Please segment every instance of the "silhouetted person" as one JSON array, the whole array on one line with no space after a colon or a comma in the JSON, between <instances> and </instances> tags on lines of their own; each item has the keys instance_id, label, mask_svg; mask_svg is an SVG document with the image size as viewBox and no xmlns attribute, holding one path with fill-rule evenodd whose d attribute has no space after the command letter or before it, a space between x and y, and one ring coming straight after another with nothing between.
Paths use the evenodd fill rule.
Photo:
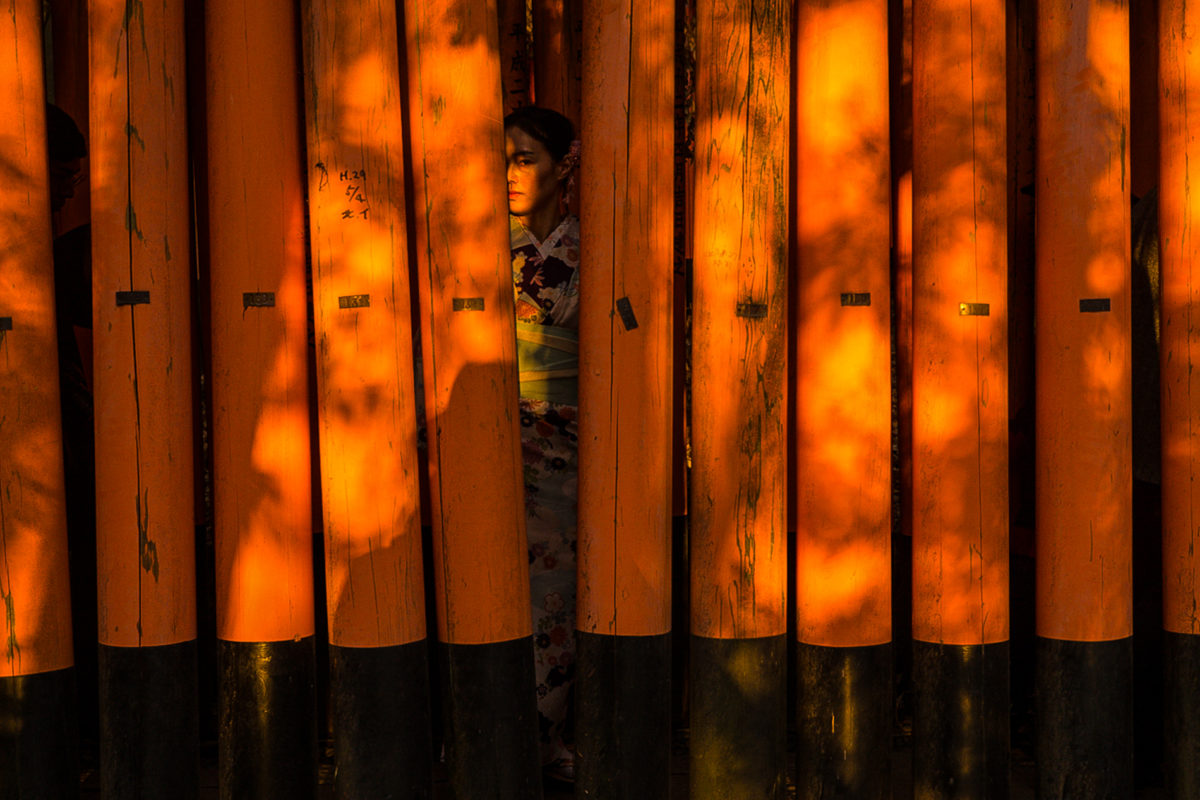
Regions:
<instances>
[{"instance_id":1,"label":"silhouetted person","mask_svg":"<svg viewBox=\"0 0 1200 800\"><path fill-rule=\"evenodd\" d=\"M98 732L98 700L94 436L92 394L88 378L91 357L90 336L92 325L90 226L85 223L57 237L54 242L54 278L66 498L73 637L79 704L79 727L84 765L94 765ZM51 210L57 214L72 197L83 175L83 160L88 156L84 137L70 116L56 106L47 104L47 125Z\"/></svg>"}]
</instances>

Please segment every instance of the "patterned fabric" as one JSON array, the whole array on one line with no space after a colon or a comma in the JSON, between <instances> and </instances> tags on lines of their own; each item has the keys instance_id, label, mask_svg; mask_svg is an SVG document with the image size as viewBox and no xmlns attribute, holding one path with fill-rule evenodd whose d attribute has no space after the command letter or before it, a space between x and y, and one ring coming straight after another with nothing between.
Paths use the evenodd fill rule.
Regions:
<instances>
[{"instance_id":1,"label":"patterned fabric","mask_svg":"<svg viewBox=\"0 0 1200 800\"><path fill-rule=\"evenodd\" d=\"M577 467L577 407L524 396L519 400L533 622L536 687L542 760L544 764L570 757L568 723L571 689L575 671L575 603ZM511 235L514 288L519 321L578 330L578 219L570 215L541 243L513 217Z\"/></svg>"},{"instance_id":2,"label":"patterned fabric","mask_svg":"<svg viewBox=\"0 0 1200 800\"><path fill-rule=\"evenodd\" d=\"M567 216L543 242L539 242L516 218L510 216L511 251L517 320L529 323L550 324L578 331L578 305L579 223L575 216Z\"/></svg>"}]
</instances>

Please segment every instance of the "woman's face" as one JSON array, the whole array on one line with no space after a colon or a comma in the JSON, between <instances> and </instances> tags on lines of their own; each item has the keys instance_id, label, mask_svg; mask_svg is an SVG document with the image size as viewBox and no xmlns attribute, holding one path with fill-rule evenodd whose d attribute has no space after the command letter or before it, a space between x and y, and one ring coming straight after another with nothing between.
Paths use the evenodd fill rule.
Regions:
<instances>
[{"instance_id":1,"label":"woman's face","mask_svg":"<svg viewBox=\"0 0 1200 800\"><path fill-rule=\"evenodd\" d=\"M532 216L549 208L556 208L562 191L562 179L568 170L564 163L556 163L550 153L542 143L519 128L514 126L506 130L507 183L510 214L520 217Z\"/></svg>"}]
</instances>

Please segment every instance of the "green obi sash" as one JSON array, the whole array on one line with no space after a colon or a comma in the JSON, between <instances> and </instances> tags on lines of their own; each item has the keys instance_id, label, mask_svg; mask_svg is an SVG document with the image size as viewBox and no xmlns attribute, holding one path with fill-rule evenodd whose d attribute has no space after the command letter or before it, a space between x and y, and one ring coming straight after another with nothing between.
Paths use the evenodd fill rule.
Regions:
<instances>
[{"instance_id":1,"label":"green obi sash","mask_svg":"<svg viewBox=\"0 0 1200 800\"><path fill-rule=\"evenodd\" d=\"M520 390L520 397L541 400L566 405L577 405L578 365L578 333L562 327L516 321L516 327Z\"/></svg>"}]
</instances>

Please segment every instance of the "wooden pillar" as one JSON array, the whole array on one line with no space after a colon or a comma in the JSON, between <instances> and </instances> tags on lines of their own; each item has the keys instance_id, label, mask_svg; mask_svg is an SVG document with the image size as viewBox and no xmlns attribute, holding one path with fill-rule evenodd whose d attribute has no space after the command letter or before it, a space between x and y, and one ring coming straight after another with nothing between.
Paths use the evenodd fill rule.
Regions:
<instances>
[{"instance_id":1,"label":"wooden pillar","mask_svg":"<svg viewBox=\"0 0 1200 800\"><path fill-rule=\"evenodd\" d=\"M1190 318L1199 301L1197 280L1200 263L1192 226L1200 216L1189 190L1191 179L1197 177L1198 151L1187 111L1200 101L1200 53L1197 49L1197 11L1180 0L1162 0L1159 6L1160 157L1158 204L1159 237L1158 266L1161 278L1162 460L1163 607L1165 685L1164 770L1172 797L1191 797L1200 794L1200 683L1200 620L1194 611L1200 598L1200 565L1196 552L1198 531L1194 522L1200 499L1194 484L1200 465L1196 454L1200 393L1191 394L1199 379L1193 371L1200 354L1200 340Z\"/></svg>"},{"instance_id":2,"label":"wooden pillar","mask_svg":"<svg viewBox=\"0 0 1200 800\"><path fill-rule=\"evenodd\" d=\"M1066 785L1090 797L1132 797L1131 644L1130 237L1128 7L1124 1L1091 0L1073 5L1038 3L1037 45L1036 353L1038 730L1039 795L1058 796Z\"/></svg>"},{"instance_id":3,"label":"wooden pillar","mask_svg":"<svg viewBox=\"0 0 1200 800\"><path fill-rule=\"evenodd\" d=\"M447 758L452 789L458 797L528 800L541 797L531 633L530 597L517 407L518 380L502 122L495 4L486 0L410 0L405 4L418 261L420 276L425 394L429 437L435 577L441 660L447 675Z\"/></svg>"},{"instance_id":4,"label":"wooden pillar","mask_svg":"<svg viewBox=\"0 0 1200 800\"><path fill-rule=\"evenodd\" d=\"M40 3L18 0L0 19L0 107L7 109L0 127L0 160L6 172L0 198L0 316L0 436L0 596L5 613L0 625L0 717L7 721L0 729L0 798L7 800L35 796L65 798L78 791L75 740L74 682L61 424L57 360Z\"/></svg>"},{"instance_id":5,"label":"wooden pillar","mask_svg":"<svg viewBox=\"0 0 1200 800\"><path fill-rule=\"evenodd\" d=\"M630 1L604 9L588 5L584 18L584 64L581 252L586 254L588 291L580 296L580 431L577 727L578 786L585 796L667 798L669 794L671 731L671 594L673 359L674 0Z\"/></svg>"},{"instance_id":6,"label":"wooden pillar","mask_svg":"<svg viewBox=\"0 0 1200 800\"><path fill-rule=\"evenodd\" d=\"M223 795L305 799L315 794L314 638L305 265L296 22L293 4L284 0L268 0L251 5L215 0L206 5L208 142L213 396L213 455L220 691L220 787Z\"/></svg>"},{"instance_id":7,"label":"wooden pillar","mask_svg":"<svg viewBox=\"0 0 1200 800\"><path fill-rule=\"evenodd\" d=\"M1004 0L964 5L947 0L915 0L913 12L913 310L913 574L914 792L920 797L1007 796L1009 768L1008 611L1007 195L1006 104L1006 17Z\"/></svg>"},{"instance_id":8,"label":"wooden pillar","mask_svg":"<svg viewBox=\"0 0 1200 800\"><path fill-rule=\"evenodd\" d=\"M782 798L784 789L786 706L786 419L789 81L790 3L773 0L744 0L733 4L697 3L694 330L693 334L693 482L691 486L692 685L690 786L692 798Z\"/></svg>"},{"instance_id":9,"label":"wooden pillar","mask_svg":"<svg viewBox=\"0 0 1200 800\"><path fill-rule=\"evenodd\" d=\"M53 0L49 3L50 13L53 84L47 91L48 96L52 94L54 103L71 116L86 138L89 130L89 17L88 0ZM90 221L89 170L83 170L80 184L75 187L75 196L53 219L55 236Z\"/></svg>"},{"instance_id":10,"label":"wooden pillar","mask_svg":"<svg viewBox=\"0 0 1200 800\"><path fill-rule=\"evenodd\" d=\"M344 797L429 797L432 789L424 583L421 545L404 166L403 106L395 4L376 0L310 0L303 7L307 126L308 184L322 490L336 786Z\"/></svg>"},{"instance_id":11,"label":"wooden pillar","mask_svg":"<svg viewBox=\"0 0 1200 800\"><path fill-rule=\"evenodd\" d=\"M887 0L843 0L831 3L806 1L797 6L795 53L796 177L794 219L796 242L796 454L797 542L796 546L798 797L813 798L846 795L867 798L888 797L892 718L890 274L891 201Z\"/></svg>"},{"instance_id":12,"label":"wooden pillar","mask_svg":"<svg viewBox=\"0 0 1200 800\"><path fill-rule=\"evenodd\" d=\"M92 245L96 434L96 485L101 716L100 741L102 789L106 796L195 796L197 791L196 594L194 532L190 201L186 98L180 88L185 85L183 3L175 1L145 8L141 17L127 15L124 1L98 0L90 8Z\"/></svg>"},{"instance_id":13,"label":"wooden pillar","mask_svg":"<svg viewBox=\"0 0 1200 800\"><path fill-rule=\"evenodd\" d=\"M534 86L534 96L537 105L558 111L575 123L579 123L582 73L582 29L584 0L531 0L532 10Z\"/></svg>"},{"instance_id":14,"label":"wooden pillar","mask_svg":"<svg viewBox=\"0 0 1200 800\"><path fill-rule=\"evenodd\" d=\"M506 114L519 107L530 104L533 73L532 54L532 43L529 28L526 0L497 0L498 12L500 58L503 93L503 109Z\"/></svg>"}]
</instances>

